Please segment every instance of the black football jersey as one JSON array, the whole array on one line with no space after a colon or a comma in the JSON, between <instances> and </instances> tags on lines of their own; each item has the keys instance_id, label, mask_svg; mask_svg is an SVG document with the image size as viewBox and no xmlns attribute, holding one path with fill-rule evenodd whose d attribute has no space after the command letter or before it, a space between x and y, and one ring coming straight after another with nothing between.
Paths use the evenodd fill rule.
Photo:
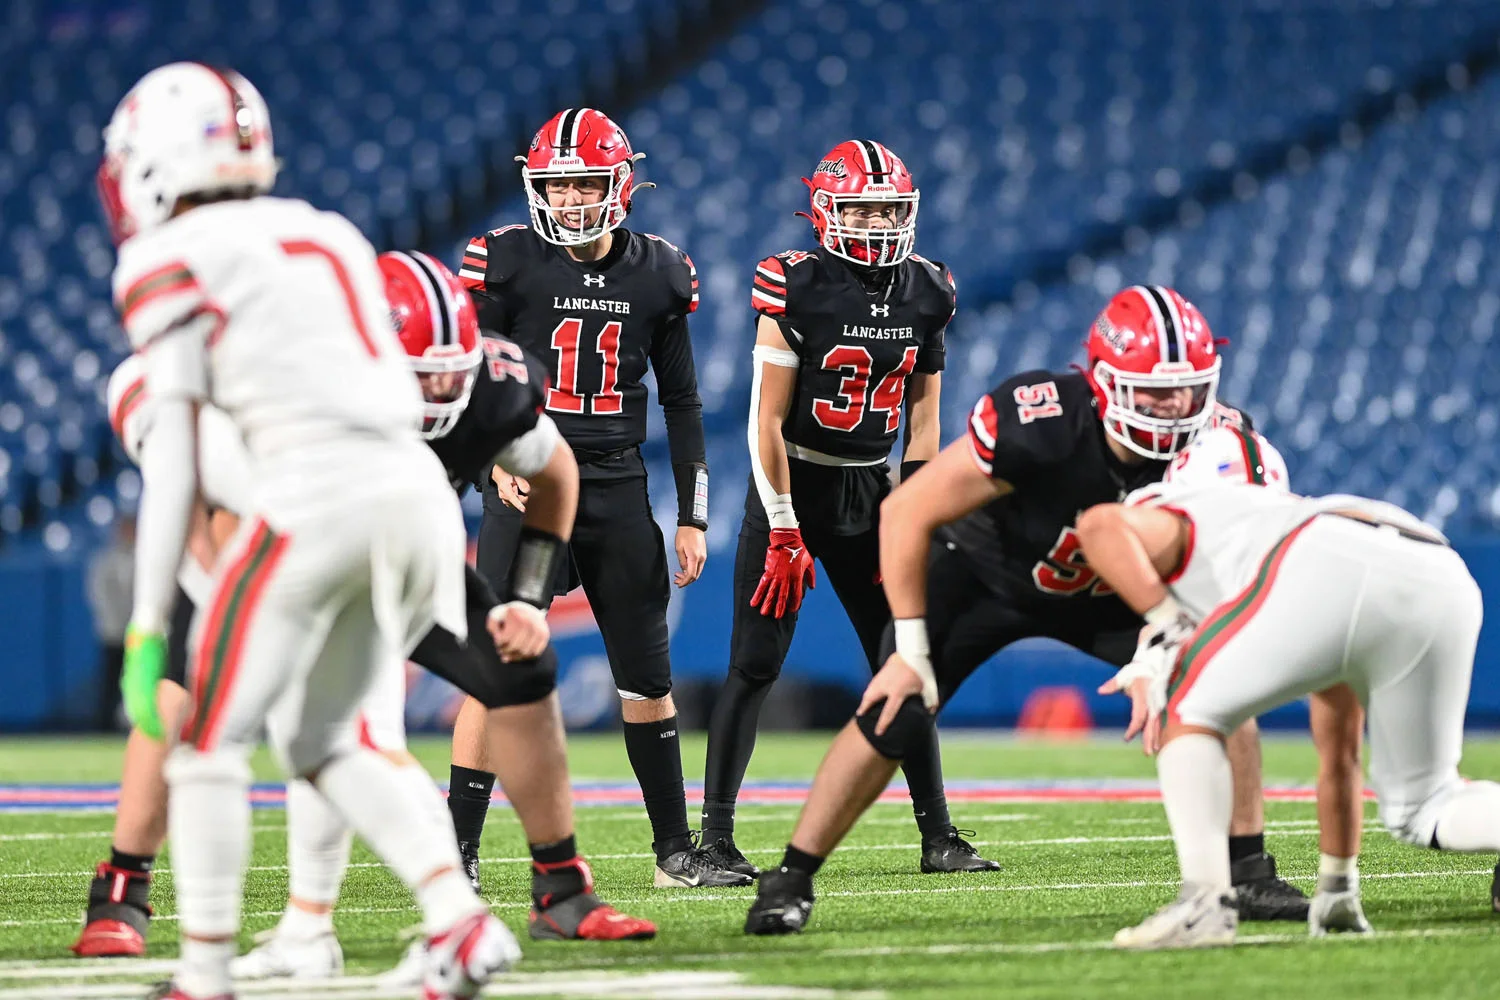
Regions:
<instances>
[{"instance_id":1,"label":"black football jersey","mask_svg":"<svg viewBox=\"0 0 1500 1000\"><path fill-rule=\"evenodd\" d=\"M673 456L673 461L702 461L701 409L686 318L698 304L697 272L687 255L661 238L616 228L610 250L599 262L577 262L565 250L545 242L527 226L510 225L470 241L458 275L474 295L482 327L504 334L543 362L550 378L543 406L583 462L590 453L612 453L635 447L645 440L647 391L643 381L649 364L655 371L659 398L670 424L676 412L689 411L700 427L697 456Z\"/></svg>"},{"instance_id":2,"label":"black football jersey","mask_svg":"<svg viewBox=\"0 0 1500 1000\"><path fill-rule=\"evenodd\" d=\"M777 321L787 342L800 359L795 392L782 430L790 455L800 448L858 463L874 463L887 459L896 438L909 374L941 372L945 360L944 333L956 307L955 282L945 265L914 255L892 269L888 280L876 286L863 283L849 264L822 248L814 251L788 251L759 261L751 290L754 310Z\"/></svg>"},{"instance_id":3,"label":"black football jersey","mask_svg":"<svg viewBox=\"0 0 1500 1000\"><path fill-rule=\"evenodd\" d=\"M1137 617L1086 564L1075 529L1077 516L1092 505L1121 501L1130 491L1160 480L1168 468L1168 461L1120 462L1110 450L1094 393L1083 374L1038 370L1015 375L981 398L971 413L966 436L975 462L994 479L1009 483L1014 491L941 529L938 537L957 547L988 586L1023 603L1085 599L1077 604L1094 628L1128 628L1139 623ZM1231 407L1219 406L1215 423L1233 422L1249 428L1249 418Z\"/></svg>"},{"instance_id":4,"label":"black football jersey","mask_svg":"<svg viewBox=\"0 0 1500 1000\"><path fill-rule=\"evenodd\" d=\"M547 381L546 370L516 344L508 339L486 335L482 341L484 356L468 404L458 420L446 435L428 442L444 465L455 489L462 493L469 483L482 490L489 477L497 452L535 427L542 411Z\"/></svg>"}]
</instances>

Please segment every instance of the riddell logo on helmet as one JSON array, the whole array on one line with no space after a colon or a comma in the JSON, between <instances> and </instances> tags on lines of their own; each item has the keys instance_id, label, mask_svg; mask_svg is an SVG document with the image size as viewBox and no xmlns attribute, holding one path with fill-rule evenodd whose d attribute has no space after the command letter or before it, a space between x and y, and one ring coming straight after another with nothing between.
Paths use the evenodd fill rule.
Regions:
<instances>
[{"instance_id":1,"label":"riddell logo on helmet","mask_svg":"<svg viewBox=\"0 0 1500 1000\"><path fill-rule=\"evenodd\" d=\"M829 174L840 180L845 179L848 175L844 158L840 157L832 160L824 159L818 165L814 173L824 173Z\"/></svg>"},{"instance_id":2,"label":"riddell logo on helmet","mask_svg":"<svg viewBox=\"0 0 1500 1000\"><path fill-rule=\"evenodd\" d=\"M1099 334L1111 348L1118 353L1122 353L1126 350L1127 342L1123 332L1118 329L1107 316L1102 315L1097 319L1096 328Z\"/></svg>"}]
</instances>

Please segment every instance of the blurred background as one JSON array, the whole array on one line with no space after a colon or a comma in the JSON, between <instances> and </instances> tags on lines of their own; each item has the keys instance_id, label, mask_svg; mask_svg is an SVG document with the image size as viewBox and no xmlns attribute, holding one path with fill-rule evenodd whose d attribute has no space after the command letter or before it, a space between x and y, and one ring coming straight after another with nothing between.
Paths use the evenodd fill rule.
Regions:
<instances>
[{"instance_id":1,"label":"blurred background","mask_svg":"<svg viewBox=\"0 0 1500 1000\"><path fill-rule=\"evenodd\" d=\"M1286 457L1297 493L1355 492L1402 504L1455 537L1495 612L1500 601L1500 224L1500 0L378 0L55 2L11 0L0 13L0 677L0 730L82 729L110 724L111 703L100 682L129 612L130 550L139 479L114 442L104 414L104 382L126 347L107 293L114 254L92 194L102 126L126 89L150 67L181 58L234 66L266 95L284 168L277 192L345 213L382 249L423 247L455 266L467 237L527 217L514 157L549 116L567 106L594 105L622 122L657 189L640 194L628 226L673 240L696 259L703 295L693 328L712 464L710 563L703 580L673 597L673 661L684 722L702 721L727 664L733 544L745 491L752 267L763 255L812 245L802 178L836 142L858 136L880 140L905 159L922 191L917 250L952 267L960 286L944 384L945 441L957 436L976 396L1015 371L1077 362L1088 323L1113 291L1136 282L1171 284L1197 303L1228 347L1220 396L1246 410ZM943 723L1067 730L1119 721L1122 708L1090 694L1109 672L1098 662L1049 643L1021 643L971 680ZM813 592L764 723L783 728L842 723L869 674L841 610L826 588ZM617 698L581 591L554 608L567 715L577 727L610 725ZM1500 725L1500 641L1482 638L1469 723ZM455 707L451 688L414 673L408 707L413 725L442 726ZM676 518L659 410L648 455L658 513ZM1295 726L1305 714L1292 707L1270 721Z\"/></svg>"}]
</instances>

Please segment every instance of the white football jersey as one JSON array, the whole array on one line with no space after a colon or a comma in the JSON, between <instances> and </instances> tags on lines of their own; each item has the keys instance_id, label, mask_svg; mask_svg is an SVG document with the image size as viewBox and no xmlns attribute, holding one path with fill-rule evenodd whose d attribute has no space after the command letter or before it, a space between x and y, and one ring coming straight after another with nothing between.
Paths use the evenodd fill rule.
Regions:
<instances>
[{"instance_id":1,"label":"white football jersey","mask_svg":"<svg viewBox=\"0 0 1500 1000\"><path fill-rule=\"evenodd\" d=\"M1226 482L1181 486L1170 483L1153 484L1129 495L1126 505L1160 507L1186 517L1192 527L1182 565L1166 582L1173 596L1199 621L1219 605L1245 591L1259 573L1272 549L1297 527L1319 513L1334 510L1353 510L1367 517L1439 539L1442 535L1413 515L1392 504L1350 495L1303 497L1258 485Z\"/></svg>"},{"instance_id":2,"label":"white football jersey","mask_svg":"<svg viewBox=\"0 0 1500 1000\"><path fill-rule=\"evenodd\" d=\"M181 375L187 392L212 403L230 417L242 437L258 477L258 509L286 512L322 493L331 503L359 470L378 475L385 463L369 457L395 441L419 443L422 396L393 330L373 248L349 221L296 200L262 197L200 205L121 246L114 281L115 298L133 349L146 354L160 337L189 336L205 337L204 373Z\"/></svg>"}]
</instances>

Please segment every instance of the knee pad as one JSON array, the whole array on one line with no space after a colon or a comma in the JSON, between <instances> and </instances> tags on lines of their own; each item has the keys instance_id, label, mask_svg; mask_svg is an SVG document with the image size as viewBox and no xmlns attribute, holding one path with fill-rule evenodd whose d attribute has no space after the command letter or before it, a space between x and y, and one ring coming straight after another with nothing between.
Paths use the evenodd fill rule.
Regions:
<instances>
[{"instance_id":1,"label":"knee pad","mask_svg":"<svg viewBox=\"0 0 1500 1000\"><path fill-rule=\"evenodd\" d=\"M729 669L729 677L737 679L746 690L755 691L769 687L779 678L780 666L761 663L744 664L737 662L732 662Z\"/></svg>"},{"instance_id":2,"label":"knee pad","mask_svg":"<svg viewBox=\"0 0 1500 1000\"><path fill-rule=\"evenodd\" d=\"M487 708L508 707L535 703L548 697L556 690L558 666L557 653L550 643L536 660L507 664L496 678L490 698L479 699Z\"/></svg>"},{"instance_id":3,"label":"knee pad","mask_svg":"<svg viewBox=\"0 0 1500 1000\"><path fill-rule=\"evenodd\" d=\"M903 701L894 719L883 735L876 735L875 727L886 704L886 699L882 699L870 707L868 711L855 717L856 725L875 751L889 760L903 760L915 742L933 722L934 717L926 709L920 696L912 695Z\"/></svg>"},{"instance_id":4,"label":"knee pad","mask_svg":"<svg viewBox=\"0 0 1500 1000\"><path fill-rule=\"evenodd\" d=\"M356 727L347 724L342 726L314 727L301 732L283 734L283 738L270 740L270 747L277 762L289 777L311 779L331 760L360 748Z\"/></svg>"}]
</instances>

